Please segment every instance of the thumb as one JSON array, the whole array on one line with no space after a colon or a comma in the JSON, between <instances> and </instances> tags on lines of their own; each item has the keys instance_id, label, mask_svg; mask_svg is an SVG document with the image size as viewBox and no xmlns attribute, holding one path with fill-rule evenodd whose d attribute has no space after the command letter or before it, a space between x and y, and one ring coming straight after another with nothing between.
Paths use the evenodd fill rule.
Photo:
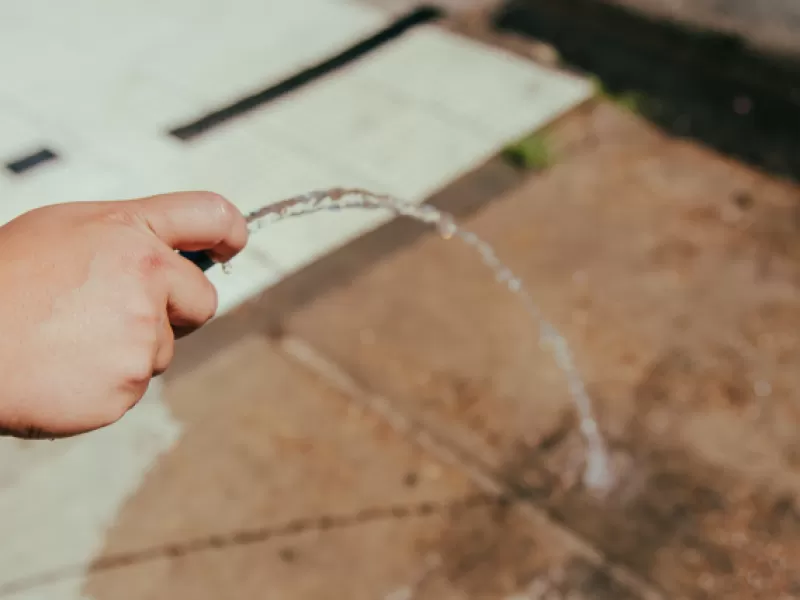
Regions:
<instances>
[{"instance_id":1,"label":"thumb","mask_svg":"<svg viewBox=\"0 0 800 600\"><path fill-rule=\"evenodd\" d=\"M185 251L194 251L205 250L216 260L222 262L230 260L244 248L248 238L247 223L240 211L230 202L220 195L209 192L180 192L149 197L131 201L133 211L158 238L173 249Z\"/></svg>"}]
</instances>

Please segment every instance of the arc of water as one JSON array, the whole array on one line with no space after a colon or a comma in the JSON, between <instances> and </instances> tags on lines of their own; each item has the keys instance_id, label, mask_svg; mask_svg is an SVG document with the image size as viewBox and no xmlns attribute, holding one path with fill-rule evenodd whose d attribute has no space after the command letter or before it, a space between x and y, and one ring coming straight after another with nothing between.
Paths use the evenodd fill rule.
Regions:
<instances>
[{"instance_id":1,"label":"arc of water","mask_svg":"<svg viewBox=\"0 0 800 600\"><path fill-rule=\"evenodd\" d=\"M318 190L259 208L246 217L251 231L256 231L269 224L291 218L327 211L337 211L343 209L387 209L398 215L412 218L435 227L443 239L457 238L478 252L483 263L493 272L498 283L503 284L523 301L526 311L539 326L540 345L549 351L559 368L565 375L572 401L579 419L580 430L586 446L586 463L583 476L584 487L594 491L607 491L613 484L613 475L606 443L599 429L595 416L592 401L576 366L567 341L554 325L546 319L532 297L525 289L522 282L497 256L492 246L473 233L458 226L452 216L425 204L420 205L404 201L390 195L380 194L357 188L334 188L327 190Z\"/></svg>"}]
</instances>

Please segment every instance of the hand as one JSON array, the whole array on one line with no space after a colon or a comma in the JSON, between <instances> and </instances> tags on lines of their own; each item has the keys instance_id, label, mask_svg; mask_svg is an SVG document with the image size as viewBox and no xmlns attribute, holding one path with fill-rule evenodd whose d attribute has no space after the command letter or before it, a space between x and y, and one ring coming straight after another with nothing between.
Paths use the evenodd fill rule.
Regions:
<instances>
[{"instance_id":1,"label":"hand","mask_svg":"<svg viewBox=\"0 0 800 600\"><path fill-rule=\"evenodd\" d=\"M213 316L217 307L216 290L200 270L173 250L208 250L217 261L228 261L246 245L247 230L244 218L232 204L218 195L201 192L186 192L129 201L61 204L34 210L0 227L0 431L25 437L63 437L90 431L116 422L143 396L152 377L166 369L173 356L175 338L201 326Z\"/></svg>"}]
</instances>

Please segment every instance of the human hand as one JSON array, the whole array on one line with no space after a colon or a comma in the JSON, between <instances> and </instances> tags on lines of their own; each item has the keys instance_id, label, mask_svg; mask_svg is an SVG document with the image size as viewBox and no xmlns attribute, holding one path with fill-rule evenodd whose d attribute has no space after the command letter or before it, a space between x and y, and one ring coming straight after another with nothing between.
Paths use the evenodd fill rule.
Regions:
<instances>
[{"instance_id":1,"label":"human hand","mask_svg":"<svg viewBox=\"0 0 800 600\"><path fill-rule=\"evenodd\" d=\"M216 313L217 304L216 290L199 268L175 252L205 250L217 261L228 261L244 247L248 238L245 219L231 203L214 193L186 192L127 201L60 204L31 211L0 227L0 431L24 437L64 437L90 431L116 422L143 396L152 377L166 370L173 356L175 339L203 325Z\"/></svg>"}]
</instances>

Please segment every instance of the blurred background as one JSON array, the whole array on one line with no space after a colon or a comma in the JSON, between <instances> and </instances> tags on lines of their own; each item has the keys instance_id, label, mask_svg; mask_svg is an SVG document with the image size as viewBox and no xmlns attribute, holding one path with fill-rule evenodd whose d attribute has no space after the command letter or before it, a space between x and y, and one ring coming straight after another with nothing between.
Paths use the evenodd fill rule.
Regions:
<instances>
[{"instance_id":1,"label":"blurred background","mask_svg":"<svg viewBox=\"0 0 800 600\"><path fill-rule=\"evenodd\" d=\"M0 598L85 600L185 598L602 600L800 598L800 400L796 365L800 356L800 4L791 0L452 0L421 5L405 0L71 0L0 4L0 219L5 222L34 207L60 202L129 198L175 190L208 189L224 194L245 212L314 190L354 186L449 212L522 281L517 294L484 265L488 250L387 211L329 211L265 226L230 267L207 272L220 292L221 314L204 329L180 342L175 364L119 424L77 439L46 442L0 439ZM543 340L529 301L563 337ZM585 476L592 465L603 465L606 486ZM564 372L567 344L577 370Z\"/></svg>"}]
</instances>

